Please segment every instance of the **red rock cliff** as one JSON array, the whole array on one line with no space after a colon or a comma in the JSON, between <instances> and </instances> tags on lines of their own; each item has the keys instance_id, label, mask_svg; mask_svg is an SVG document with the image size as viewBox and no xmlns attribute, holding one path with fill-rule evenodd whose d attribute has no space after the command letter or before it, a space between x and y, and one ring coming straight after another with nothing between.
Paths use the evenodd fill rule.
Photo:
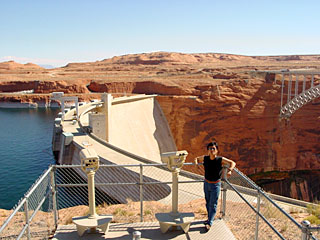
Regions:
<instances>
[{"instance_id":1,"label":"red rock cliff","mask_svg":"<svg viewBox=\"0 0 320 240\"><path fill-rule=\"evenodd\" d=\"M0 95L2 101L10 101L10 96L6 96L3 92L12 92L32 89L36 93L47 93L55 91L62 91L69 93L87 94L91 92L105 92L123 94L139 93L158 94L157 98L160 103L167 118L179 149L185 149L189 152L188 161L192 160L195 156L206 153L205 148L208 141L215 139L219 142L221 154L233 159L237 162L237 167L247 174L264 171L279 170L320 169L320 160L318 154L320 149L319 140L320 127L317 109L318 101L313 101L296 112L289 121L279 121L280 101L280 82L273 80L274 76L252 76L249 72L255 69L264 70L268 69L301 68L312 67L320 69L320 57L316 55L294 57L286 56L254 57L225 54L185 54L160 52L156 53L128 55L116 57L92 63L71 63L64 67L50 70L36 67L25 69L20 65L14 68L12 62L0 65Z\"/></svg>"}]
</instances>

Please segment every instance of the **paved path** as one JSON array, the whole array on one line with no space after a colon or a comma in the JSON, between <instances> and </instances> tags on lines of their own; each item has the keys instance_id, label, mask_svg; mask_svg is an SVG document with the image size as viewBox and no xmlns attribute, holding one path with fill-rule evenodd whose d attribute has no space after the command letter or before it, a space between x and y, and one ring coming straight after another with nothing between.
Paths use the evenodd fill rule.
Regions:
<instances>
[{"instance_id":1,"label":"paved path","mask_svg":"<svg viewBox=\"0 0 320 240\"><path fill-rule=\"evenodd\" d=\"M193 222L188 233L183 233L183 231L179 229L175 230L170 230L166 233L162 233L160 230L159 224L156 222L147 223L149 222L137 223L116 223L110 224L110 228L106 235L103 235L103 233L96 233L94 234L86 233L80 238L77 233L75 225L69 225L59 226L53 238L55 240L72 240L76 239L91 240L107 239L132 240L134 230L135 231L141 231L141 239L171 239L182 240L186 239L201 240L207 239L214 240L234 240L236 239L228 228L223 220L216 220L213 225L211 230L208 232L206 232L202 221L197 221Z\"/></svg>"}]
</instances>

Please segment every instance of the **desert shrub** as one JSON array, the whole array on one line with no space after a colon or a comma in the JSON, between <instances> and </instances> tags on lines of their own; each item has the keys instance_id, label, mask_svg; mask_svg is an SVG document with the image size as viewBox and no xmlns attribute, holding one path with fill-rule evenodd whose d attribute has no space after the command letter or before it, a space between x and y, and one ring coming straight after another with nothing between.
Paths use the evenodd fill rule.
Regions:
<instances>
[{"instance_id":1,"label":"desert shrub","mask_svg":"<svg viewBox=\"0 0 320 240\"><path fill-rule=\"evenodd\" d=\"M310 216L309 216L304 220L308 220L311 224L315 224L319 225L320 223L320 204L318 203L314 204L309 204L307 207L307 212L312 215Z\"/></svg>"},{"instance_id":2,"label":"desert shrub","mask_svg":"<svg viewBox=\"0 0 320 240\"><path fill-rule=\"evenodd\" d=\"M148 209L147 209L145 210L144 211L144 215L151 215L152 213L152 211Z\"/></svg>"}]
</instances>

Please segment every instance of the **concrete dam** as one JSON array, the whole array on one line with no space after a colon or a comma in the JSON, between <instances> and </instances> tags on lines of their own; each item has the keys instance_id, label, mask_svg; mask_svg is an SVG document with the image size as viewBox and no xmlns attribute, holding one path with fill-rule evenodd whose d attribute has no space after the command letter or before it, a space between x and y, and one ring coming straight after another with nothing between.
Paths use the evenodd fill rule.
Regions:
<instances>
[{"instance_id":1,"label":"concrete dam","mask_svg":"<svg viewBox=\"0 0 320 240\"><path fill-rule=\"evenodd\" d=\"M72 109L64 109L55 120L53 139L53 151L58 164L63 165L80 165L79 151L87 147L94 148L99 157L101 164L116 165L128 165L145 163L152 164L157 164L161 163L161 153L176 151L176 146L166 119L154 95L140 95L125 97L114 98L109 94L102 94L102 101L94 101ZM124 167L110 169L107 174L96 174L96 182L124 182L129 176L139 181L139 169L131 169ZM119 203L125 203L129 200L121 196L120 192L130 192L130 199L134 201L139 201L139 186L127 188L128 186L97 187L103 192ZM144 192L144 200L150 200L161 201L165 203L169 203L171 198L171 189L170 185L162 184L157 185L146 185ZM164 182L171 178L171 172L165 167L161 168L156 168L149 176L147 172L143 174L143 182L155 182L160 181ZM190 199L194 194L198 197L203 195L201 182L198 187L191 191L182 186L179 190L181 204L184 199ZM200 177L194 174L185 172L185 174L181 174L180 180L184 181ZM86 180L86 175L78 168L77 174ZM182 196L189 195L185 198Z\"/></svg>"}]
</instances>

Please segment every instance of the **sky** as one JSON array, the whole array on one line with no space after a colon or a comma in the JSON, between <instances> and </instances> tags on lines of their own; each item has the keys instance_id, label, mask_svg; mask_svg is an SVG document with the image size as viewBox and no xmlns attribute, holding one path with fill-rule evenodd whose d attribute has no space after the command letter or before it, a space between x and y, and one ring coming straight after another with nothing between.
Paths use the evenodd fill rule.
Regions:
<instances>
[{"instance_id":1,"label":"sky","mask_svg":"<svg viewBox=\"0 0 320 240\"><path fill-rule=\"evenodd\" d=\"M216 0L70 0L0 0L0 62L12 60L21 63L32 63L57 67L64 66L71 62L93 62L121 55L162 51L188 53L227 53L253 56L270 55L320 54L320 20L319 15L320 1L316 0Z\"/></svg>"}]
</instances>

